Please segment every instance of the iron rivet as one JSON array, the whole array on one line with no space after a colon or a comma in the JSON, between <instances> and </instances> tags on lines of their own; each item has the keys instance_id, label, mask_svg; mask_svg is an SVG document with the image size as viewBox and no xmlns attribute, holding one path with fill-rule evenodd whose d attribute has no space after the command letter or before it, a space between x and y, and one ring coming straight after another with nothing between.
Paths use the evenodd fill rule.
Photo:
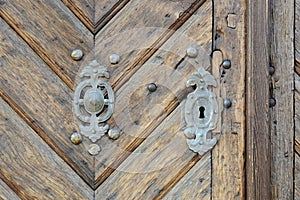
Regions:
<instances>
[{"instance_id":1,"label":"iron rivet","mask_svg":"<svg viewBox=\"0 0 300 200\"><path fill-rule=\"evenodd\" d=\"M227 59L223 61L222 65L224 69L230 69L231 67L231 61Z\"/></svg>"},{"instance_id":2,"label":"iron rivet","mask_svg":"<svg viewBox=\"0 0 300 200\"><path fill-rule=\"evenodd\" d=\"M77 132L73 132L70 138L73 144L77 144L76 145L81 143L82 142L82 138L81 134Z\"/></svg>"},{"instance_id":3,"label":"iron rivet","mask_svg":"<svg viewBox=\"0 0 300 200\"><path fill-rule=\"evenodd\" d=\"M273 66L269 66L269 74L272 75L275 73L275 68Z\"/></svg>"},{"instance_id":4,"label":"iron rivet","mask_svg":"<svg viewBox=\"0 0 300 200\"><path fill-rule=\"evenodd\" d=\"M198 52L196 48L191 46L187 48L186 51L186 55L190 57L191 58L196 58L198 54Z\"/></svg>"},{"instance_id":5,"label":"iron rivet","mask_svg":"<svg viewBox=\"0 0 300 200\"><path fill-rule=\"evenodd\" d=\"M76 49L72 51L71 56L73 60L78 61L82 59L83 55L84 55L82 50L78 49Z\"/></svg>"},{"instance_id":6,"label":"iron rivet","mask_svg":"<svg viewBox=\"0 0 300 200\"><path fill-rule=\"evenodd\" d=\"M111 54L109 57L110 63L113 64L117 64L120 60L120 56L117 54Z\"/></svg>"},{"instance_id":7,"label":"iron rivet","mask_svg":"<svg viewBox=\"0 0 300 200\"><path fill-rule=\"evenodd\" d=\"M101 150L99 146L100 145L95 144L91 144L90 146L89 144L89 148L88 152L92 155L97 155L100 151Z\"/></svg>"},{"instance_id":8,"label":"iron rivet","mask_svg":"<svg viewBox=\"0 0 300 200\"><path fill-rule=\"evenodd\" d=\"M148 89L151 93L152 92L156 91L157 87L155 83L151 83L148 85Z\"/></svg>"},{"instance_id":9,"label":"iron rivet","mask_svg":"<svg viewBox=\"0 0 300 200\"><path fill-rule=\"evenodd\" d=\"M274 107L276 104L276 100L274 98L270 98L269 101L269 107Z\"/></svg>"},{"instance_id":10,"label":"iron rivet","mask_svg":"<svg viewBox=\"0 0 300 200\"><path fill-rule=\"evenodd\" d=\"M224 107L226 108L230 108L232 104L231 100L229 99L225 99L223 103Z\"/></svg>"},{"instance_id":11,"label":"iron rivet","mask_svg":"<svg viewBox=\"0 0 300 200\"><path fill-rule=\"evenodd\" d=\"M108 134L109 138L114 140L118 139L120 135L120 131L117 129L110 129L108 132Z\"/></svg>"}]
</instances>

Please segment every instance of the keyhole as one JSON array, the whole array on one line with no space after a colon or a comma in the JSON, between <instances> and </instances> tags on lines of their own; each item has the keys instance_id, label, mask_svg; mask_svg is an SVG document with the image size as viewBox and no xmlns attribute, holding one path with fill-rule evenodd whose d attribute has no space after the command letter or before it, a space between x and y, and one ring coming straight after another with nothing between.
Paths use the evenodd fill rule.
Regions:
<instances>
[{"instance_id":1,"label":"keyhole","mask_svg":"<svg viewBox=\"0 0 300 200\"><path fill-rule=\"evenodd\" d=\"M205 107L201 106L199 109L200 114L199 117L200 119L204 119L205 117L204 113L205 111Z\"/></svg>"}]
</instances>

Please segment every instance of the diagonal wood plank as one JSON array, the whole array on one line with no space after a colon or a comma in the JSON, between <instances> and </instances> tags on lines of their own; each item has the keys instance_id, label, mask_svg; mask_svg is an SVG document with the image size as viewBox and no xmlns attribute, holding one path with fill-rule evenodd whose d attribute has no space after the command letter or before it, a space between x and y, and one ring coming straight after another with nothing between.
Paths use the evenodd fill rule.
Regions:
<instances>
[{"instance_id":1,"label":"diagonal wood plank","mask_svg":"<svg viewBox=\"0 0 300 200\"><path fill-rule=\"evenodd\" d=\"M176 184L172 189L163 199L166 200L173 200L188 199L192 200L193 199L210 200L211 198L211 158L210 152L207 153L207 154L203 156L199 162Z\"/></svg>"},{"instance_id":2,"label":"diagonal wood plank","mask_svg":"<svg viewBox=\"0 0 300 200\"><path fill-rule=\"evenodd\" d=\"M94 31L94 27L95 21L94 22L95 8L95 0L61 0L68 8L72 10L72 11L85 25L89 30L93 32Z\"/></svg>"},{"instance_id":3,"label":"diagonal wood plank","mask_svg":"<svg viewBox=\"0 0 300 200\"><path fill-rule=\"evenodd\" d=\"M94 174L94 163L93 158L88 155L86 148L83 144L76 146L71 143L69 139L70 134L76 129L75 121L73 117L71 104L73 93L50 69L28 46L1 18L0 21L0 26L2 30L0 33L0 67L1 71L0 76L0 94L31 127L87 182L92 186Z\"/></svg>"},{"instance_id":4,"label":"diagonal wood plank","mask_svg":"<svg viewBox=\"0 0 300 200\"><path fill-rule=\"evenodd\" d=\"M73 199L93 199L93 192L85 182L52 150L27 124L0 98L0 144L1 148L0 161L0 178L6 182L22 199L64 199L68 198Z\"/></svg>"},{"instance_id":5,"label":"diagonal wood plank","mask_svg":"<svg viewBox=\"0 0 300 200\"><path fill-rule=\"evenodd\" d=\"M190 75L199 68L197 65L192 65L185 55L186 48L190 45L195 44L202 46L203 50L198 53L201 54L200 59L201 66L209 66L209 54L211 47L211 37L212 17L211 0L204 4L166 44L147 62L134 75L116 94L116 109L110 124L119 128L123 131L123 135L116 141L109 141L104 138L100 142L100 146L102 147L102 151L100 155L96 157L96 177L100 177L96 181L96 186L104 181L114 170L145 138L171 113L190 90L185 90L185 82ZM158 90L152 94L147 91L147 85L152 82L158 84ZM116 147L111 150L111 146Z\"/></svg>"},{"instance_id":6,"label":"diagonal wood plank","mask_svg":"<svg viewBox=\"0 0 300 200\"><path fill-rule=\"evenodd\" d=\"M0 199L5 200L17 200L21 199L16 195L17 194L12 191L14 190L12 190L7 186L5 182L3 182L0 178Z\"/></svg>"},{"instance_id":7,"label":"diagonal wood plank","mask_svg":"<svg viewBox=\"0 0 300 200\"><path fill-rule=\"evenodd\" d=\"M299 143L300 141L300 79L299 75L295 73L294 75L295 83L295 94L294 92L295 98L295 116L295 141L296 139Z\"/></svg>"},{"instance_id":8,"label":"diagonal wood plank","mask_svg":"<svg viewBox=\"0 0 300 200\"><path fill-rule=\"evenodd\" d=\"M152 133L151 137L149 137L126 159L116 170L96 191L96 199L152 199L164 191L165 184L173 180L177 180L176 177L185 166L189 168L199 161L200 157L188 149L183 133L183 129L185 125L181 114L183 111L185 101L183 101L177 109Z\"/></svg>"},{"instance_id":9,"label":"diagonal wood plank","mask_svg":"<svg viewBox=\"0 0 300 200\"><path fill-rule=\"evenodd\" d=\"M78 48L83 50L86 55L93 47L93 36L90 32L65 6L60 0L49 1L45 0L34 1L28 0L19 1L1 0L0 3L0 15L29 45L51 68L70 88L74 88L74 83L73 83L81 62L74 61L70 58L70 54L73 50Z\"/></svg>"}]
</instances>

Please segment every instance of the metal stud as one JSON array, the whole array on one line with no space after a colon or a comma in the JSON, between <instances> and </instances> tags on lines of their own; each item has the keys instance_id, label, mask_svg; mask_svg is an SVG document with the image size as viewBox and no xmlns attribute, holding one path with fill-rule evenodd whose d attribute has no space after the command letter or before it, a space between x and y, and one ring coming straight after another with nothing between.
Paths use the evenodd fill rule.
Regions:
<instances>
[{"instance_id":1,"label":"metal stud","mask_svg":"<svg viewBox=\"0 0 300 200\"><path fill-rule=\"evenodd\" d=\"M88 152L92 155L93 155L93 156L98 154L99 153L101 149L100 149L99 145L95 144L91 144L90 146L89 144L89 148Z\"/></svg>"},{"instance_id":2,"label":"metal stud","mask_svg":"<svg viewBox=\"0 0 300 200\"><path fill-rule=\"evenodd\" d=\"M73 60L78 61L82 59L83 55L84 55L82 50L78 49L76 49L72 51L71 56Z\"/></svg>"},{"instance_id":3,"label":"metal stud","mask_svg":"<svg viewBox=\"0 0 300 200\"><path fill-rule=\"evenodd\" d=\"M191 46L187 48L186 51L186 55L190 57L191 58L196 58L198 54L198 52L196 48Z\"/></svg>"},{"instance_id":4,"label":"metal stud","mask_svg":"<svg viewBox=\"0 0 300 200\"><path fill-rule=\"evenodd\" d=\"M114 140L118 139L120 135L120 131L117 129L110 129L108 132L108 134L109 138Z\"/></svg>"},{"instance_id":5,"label":"metal stud","mask_svg":"<svg viewBox=\"0 0 300 200\"><path fill-rule=\"evenodd\" d=\"M156 91L157 87L155 83L151 83L148 85L148 89L151 93L152 92Z\"/></svg>"},{"instance_id":6,"label":"metal stud","mask_svg":"<svg viewBox=\"0 0 300 200\"><path fill-rule=\"evenodd\" d=\"M230 108L232 104L231 100L229 99L225 99L223 103L224 107L226 108Z\"/></svg>"},{"instance_id":7,"label":"metal stud","mask_svg":"<svg viewBox=\"0 0 300 200\"><path fill-rule=\"evenodd\" d=\"M111 54L109 57L110 63L113 64L117 64L120 60L121 59L119 55L117 54Z\"/></svg>"},{"instance_id":8,"label":"metal stud","mask_svg":"<svg viewBox=\"0 0 300 200\"><path fill-rule=\"evenodd\" d=\"M269 101L269 107L274 107L276 104L276 100L274 98L270 98Z\"/></svg>"},{"instance_id":9,"label":"metal stud","mask_svg":"<svg viewBox=\"0 0 300 200\"><path fill-rule=\"evenodd\" d=\"M70 138L73 144L77 144L76 145L81 143L82 142L82 138L81 134L77 132L73 132Z\"/></svg>"},{"instance_id":10,"label":"metal stud","mask_svg":"<svg viewBox=\"0 0 300 200\"><path fill-rule=\"evenodd\" d=\"M227 59L223 61L222 65L224 69L230 69L231 67L231 61Z\"/></svg>"},{"instance_id":11,"label":"metal stud","mask_svg":"<svg viewBox=\"0 0 300 200\"><path fill-rule=\"evenodd\" d=\"M273 66L269 66L269 67L268 71L269 69L269 74L272 75L275 73L275 68Z\"/></svg>"}]
</instances>

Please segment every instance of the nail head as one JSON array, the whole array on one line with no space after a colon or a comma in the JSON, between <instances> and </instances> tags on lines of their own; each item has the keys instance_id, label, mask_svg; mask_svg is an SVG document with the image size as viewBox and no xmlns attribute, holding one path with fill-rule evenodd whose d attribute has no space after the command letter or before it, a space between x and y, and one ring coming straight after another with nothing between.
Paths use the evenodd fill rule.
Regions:
<instances>
[{"instance_id":1,"label":"nail head","mask_svg":"<svg viewBox=\"0 0 300 200\"><path fill-rule=\"evenodd\" d=\"M82 142L82 138L81 134L77 132L73 132L70 138L73 144L77 144L76 145L81 143Z\"/></svg>"},{"instance_id":2,"label":"nail head","mask_svg":"<svg viewBox=\"0 0 300 200\"><path fill-rule=\"evenodd\" d=\"M223 103L224 107L226 108L230 108L232 104L231 100L229 99L225 99Z\"/></svg>"},{"instance_id":3,"label":"nail head","mask_svg":"<svg viewBox=\"0 0 300 200\"><path fill-rule=\"evenodd\" d=\"M270 98L269 101L269 107L274 107L276 104L276 100L274 98Z\"/></svg>"},{"instance_id":4,"label":"nail head","mask_svg":"<svg viewBox=\"0 0 300 200\"><path fill-rule=\"evenodd\" d=\"M120 60L121 59L119 55L117 54L111 54L109 57L110 63L113 64L117 64Z\"/></svg>"},{"instance_id":5,"label":"nail head","mask_svg":"<svg viewBox=\"0 0 300 200\"><path fill-rule=\"evenodd\" d=\"M275 73L275 68L273 66L269 66L269 74L272 75Z\"/></svg>"},{"instance_id":6,"label":"nail head","mask_svg":"<svg viewBox=\"0 0 300 200\"><path fill-rule=\"evenodd\" d=\"M198 54L198 52L196 48L191 46L187 48L186 51L186 55L190 57L191 58L196 58Z\"/></svg>"},{"instance_id":7,"label":"nail head","mask_svg":"<svg viewBox=\"0 0 300 200\"><path fill-rule=\"evenodd\" d=\"M148 89L151 93L152 92L156 91L157 87L155 83L151 83L148 85Z\"/></svg>"},{"instance_id":8,"label":"nail head","mask_svg":"<svg viewBox=\"0 0 300 200\"><path fill-rule=\"evenodd\" d=\"M72 51L71 56L73 60L78 61L82 59L83 55L84 55L82 50L78 49L76 49Z\"/></svg>"},{"instance_id":9,"label":"nail head","mask_svg":"<svg viewBox=\"0 0 300 200\"><path fill-rule=\"evenodd\" d=\"M91 144L90 146L89 144L89 148L88 152L92 155L97 155L100 151L101 150L99 146L100 145L95 144Z\"/></svg>"},{"instance_id":10,"label":"nail head","mask_svg":"<svg viewBox=\"0 0 300 200\"><path fill-rule=\"evenodd\" d=\"M120 131L117 129L110 129L108 132L108 134L109 138L115 140L119 138L120 136Z\"/></svg>"},{"instance_id":11,"label":"nail head","mask_svg":"<svg viewBox=\"0 0 300 200\"><path fill-rule=\"evenodd\" d=\"M223 61L222 65L224 69L230 69L231 67L231 61L227 59Z\"/></svg>"}]
</instances>

